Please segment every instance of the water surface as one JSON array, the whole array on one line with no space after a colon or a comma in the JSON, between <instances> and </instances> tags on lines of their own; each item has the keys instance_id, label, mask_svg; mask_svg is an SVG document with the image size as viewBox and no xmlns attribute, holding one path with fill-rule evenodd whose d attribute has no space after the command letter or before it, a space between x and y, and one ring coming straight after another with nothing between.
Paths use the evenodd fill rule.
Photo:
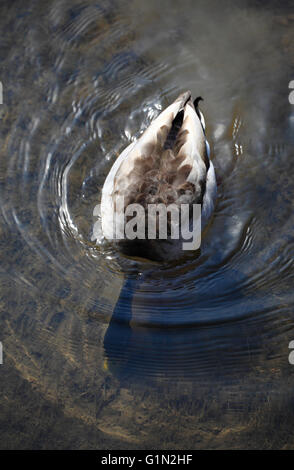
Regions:
<instances>
[{"instance_id":1,"label":"water surface","mask_svg":"<svg viewBox=\"0 0 294 470\"><path fill-rule=\"evenodd\" d=\"M294 107L289 103L289 83L293 78L293 12L288 2L223 1L147 1L53 1L46 3L31 1L2 2L0 65L4 95L1 113L0 197L1 201L0 241L1 245L1 336L4 352L4 364L0 366L1 380L0 428L2 448L158 448L162 449L233 448L290 448L293 443L293 367L288 363L289 342L294 339L293 316L293 255L294 241L293 192ZM119 153L148 126L157 114L187 88L204 98L201 108L205 116L218 182L218 196L215 214L203 237L200 253L193 253L176 262L155 264L125 258L109 245L93 243L94 208L100 200L103 181Z\"/></svg>"}]
</instances>

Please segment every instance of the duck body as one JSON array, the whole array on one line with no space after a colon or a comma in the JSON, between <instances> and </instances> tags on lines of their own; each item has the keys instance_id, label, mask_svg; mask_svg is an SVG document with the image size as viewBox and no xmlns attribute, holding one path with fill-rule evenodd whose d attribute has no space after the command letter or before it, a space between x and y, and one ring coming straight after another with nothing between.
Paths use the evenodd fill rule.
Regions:
<instances>
[{"instance_id":1,"label":"duck body","mask_svg":"<svg viewBox=\"0 0 294 470\"><path fill-rule=\"evenodd\" d=\"M167 207L172 205L180 210L186 204L191 208L195 203L201 205L201 225L202 231L213 212L217 188L214 168L210 158L210 149L205 134L205 125L204 118L198 107L199 97L193 102L191 94L189 90L181 95L154 120L137 141L133 142L122 152L114 163L106 179L102 190L101 209L102 231L104 237L108 240L114 242L126 255L146 258L158 261L174 259L182 255L183 238L176 239L170 238L170 231L165 239L147 238L147 226L151 219L147 217L147 209L152 205L163 205ZM128 207L136 207L132 204L138 204L144 209L143 218L145 212L146 226L146 236L130 239L124 237L126 218L120 214ZM188 216L191 224L191 210ZM158 223L154 222L158 229Z\"/></svg>"}]
</instances>

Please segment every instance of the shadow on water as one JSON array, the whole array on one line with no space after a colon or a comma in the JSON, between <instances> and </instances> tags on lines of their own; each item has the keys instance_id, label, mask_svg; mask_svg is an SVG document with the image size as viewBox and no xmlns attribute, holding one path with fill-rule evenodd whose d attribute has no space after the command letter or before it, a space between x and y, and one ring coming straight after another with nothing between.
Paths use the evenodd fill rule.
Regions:
<instances>
[{"instance_id":1,"label":"shadow on water","mask_svg":"<svg viewBox=\"0 0 294 470\"><path fill-rule=\"evenodd\" d=\"M273 347L273 341L270 322L275 311L280 308L278 304L266 303L263 298L251 300L241 290L237 290L229 296L233 311L227 319L214 317L209 320L206 313L215 309L215 300L194 296L192 304L175 307L168 295L171 288L170 283L161 281L160 290L156 291L150 282L154 274L151 270L147 275L127 278L123 285L104 337L105 367L121 380L134 380L144 383L146 379L177 380L186 380L204 383L216 380L225 384L230 377L241 377L249 373L260 361L260 355L269 341ZM262 312L263 318L249 317L250 307L255 313ZM239 273L234 272L233 277L236 283ZM185 297L185 288L181 288L180 295ZM228 273L228 284L232 279L232 273ZM224 286L227 280L222 279ZM269 323L264 322L265 316Z\"/></svg>"},{"instance_id":2,"label":"shadow on water","mask_svg":"<svg viewBox=\"0 0 294 470\"><path fill-rule=\"evenodd\" d=\"M189 324L169 324L165 321L162 325L152 323L153 316L160 318L162 312L160 303L149 301L142 294L146 280L140 279L128 279L124 284L117 302L104 338L104 347L107 363L107 368L118 377L123 379L144 381L148 378L199 380L203 381L220 377L224 380L230 375L235 376L246 373L252 368L253 357L261 346L260 340L264 332L259 328L259 339L257 348L255 334L256 325L251 328L242 326L242 322L223 324L212 322L205 325ZM136 323L136 308L141 309L143 301L144 305L140 321ZM197 306L191 306L191 314L197 315Z\"/></svg>"}]
</instances>

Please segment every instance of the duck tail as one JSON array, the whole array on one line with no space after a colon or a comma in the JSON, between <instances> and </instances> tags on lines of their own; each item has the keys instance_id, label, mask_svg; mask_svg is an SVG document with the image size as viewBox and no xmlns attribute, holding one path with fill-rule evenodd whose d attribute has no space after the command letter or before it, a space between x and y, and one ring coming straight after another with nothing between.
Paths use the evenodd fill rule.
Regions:
<instances>
[{"instance_id":1,"label":"duck tail","mask_svg":"<svg viewBox=\"0 0 294 470\"><path fill-rule=\"evenodd\" d=\"M204 101L202 97L200 96L196 98L193 103L194 105L195 110L201 122L201 116L198 106L200 101Z\"/></svg>"},{"instance_id":2,"label":"duck tail","mask_svg":"<svg viewBox=\"0 0 294 470\"><path fill-rule=\"evenodd\" d=\"M200 96L196 98L193 103L196 111L196 108L197 110L200 101L204 101L202 97Z\"/></svg>"}]
</instances>

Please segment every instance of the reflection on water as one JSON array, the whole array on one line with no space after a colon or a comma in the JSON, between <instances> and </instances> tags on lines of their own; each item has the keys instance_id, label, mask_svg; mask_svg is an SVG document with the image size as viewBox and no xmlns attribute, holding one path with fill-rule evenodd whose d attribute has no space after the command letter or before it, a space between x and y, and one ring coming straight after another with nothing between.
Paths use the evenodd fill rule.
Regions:
<instances>
[{"instance_id":1,"label":"reflection on water","mask_svg":"<svg viewBox=\"0 0 294 470\"><path fill-rule=\"evenodd\" d=\"M45 3L30 1L28 6L19 1L2 3L1 30L3 41L0 56L4 101L0 108L2 145L0 162L1 234L1 336L4 352L4 364L0 366L2 403L0 418L1 448L156 448L291 447L293 440L292 383L293 367L288 364L288 343L294 339L293 318L293 226L293 179L294 109L288 99L290 81L293 77L293 14L288 3L243 1L218 3L210 1L163 2L132 0L102 2L62 0ZM216 212L203 238L200 256L188 255L176 263L155 264L124 258L110 246L91 242L94 208L100 200L102 184L116 157L128 143L139 135L160 111L185 88L204 97L203 108L219 186Z\"/></svg>"}]
</instances>

